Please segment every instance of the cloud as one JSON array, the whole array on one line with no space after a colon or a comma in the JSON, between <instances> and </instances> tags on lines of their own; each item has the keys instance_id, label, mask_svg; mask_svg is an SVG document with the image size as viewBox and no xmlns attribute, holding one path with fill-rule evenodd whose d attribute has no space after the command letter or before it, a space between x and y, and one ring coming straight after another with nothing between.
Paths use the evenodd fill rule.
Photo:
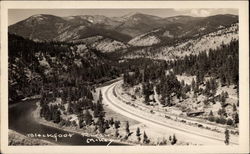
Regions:
<instances>
[{"instance_id":1,"label":"cloud","mask_svg":"<svg viewBox=\"0 0 250 154\"><path fill-rule=\"evenodd\" d=\"M179 14L190 15L190 16L203 17L211 15L215 10L216 9L212 9L198 8L192 8L194 9L190 8L174 8L174 11L178 12Z\"/></svg>"},{"instance_id":2,"label":"cloud","mask_svg":"<svg viewBox=\"0 0 250 154\"><path fill-rule=\"evenodd\" d=\"M192 16L196 16L203 17L208 16L212 13L207 9L192 9L191 8L190 13Z\"/></svg>"}]
</instances>

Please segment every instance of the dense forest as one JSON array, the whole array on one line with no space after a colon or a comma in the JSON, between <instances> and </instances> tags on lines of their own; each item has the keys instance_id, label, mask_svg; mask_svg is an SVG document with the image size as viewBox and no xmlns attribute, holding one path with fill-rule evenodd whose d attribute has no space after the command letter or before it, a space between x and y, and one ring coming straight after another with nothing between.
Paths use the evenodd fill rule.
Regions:
<instances>
[{"instance_id":1,"label":"dense forest","mask_svg":"<svg viewBox=\"0 0 250 154\"><path fill-rule=\"evenodd\" d=\"M168 73L173 83L175 83L175 75L180 75L184 74L187 75L196 76L196 82L200 84L205 84L204 77L209 76L213 77L215 79L219 79L223 87L224 86L235 85L237 88L238 84L238 77L239 79L238 72L238 41L234 40L228 45L223 45L219 48L215 50L211 50L207 53L208 52L202 52L197 55L184 56L186 57L172 61L162 61L146 60L142 58L129 60L122 65L126 65L126 69L124 75L124 82L132 86L142 82L156 82L164 80L168 75L166 76ZM178 87L180 83L173 84ZM214 82L213 80L210 82Z\"/></svg>"},{"instance_id":2,"label":"dense forest","mask_svg":"<svg viewBox=\"0 0 250 154\"><path fill-rule=\"evenodd\" d=\"M188 75L196 75L197 77L198 82L203 82L203 78L206 76L212 76L216 78L219 78L223 86L227 85L228 86L232 84L236 85L237 87L239 78L238 74L238 68L239 62L238 64L239 54L238 52L239 48L239 42L235 40L234 40L228 45L223 45L219 48L215 50L210 50L208 53L204 52L199 53L201 54L195 55L185 56L184 58L180 60L176 60L173 62L171 62L171 67L175 73L176 74L180 74L184 73Z\"/></svg>"},{"instance_id":3,"label":"dense forest","mask_svg":"<svg viewBox=\"0 0 250 154\"><path fill-rule=\"evenodd\" d=\"M238 73L238 60L239 48L237 40L233 40L229 45L223 45L215 50L209 50L209 52L202 52L197 55L186 56L181 59L177 59L173 61L157 61L149 60L133 59L124 74L124 86L132 87L139 84L142 84L142 93L144 97L144 103L149 106L151 101L155 102L154 97L152 101L149 96L154 94L154 86L156 89L157 94L161 96L160 99L161 104L165 106L174 106L177 98L179 103L191 96L196 98L201 95L205 97L203 101L205 107L210 103L214 104L217 102L221 102L221 107L218 111L219 117L215 117L212 110L207 118L210 121L223 124L233 125L238 123L239 119L236 106L239 106L239 102L232 104L233 108L233 121L227 114L225 108L229 103L225 103L227 98L229 98L228 93L223 91L219 94L217 94L218 88L231 86L238 91L238 82L239 78ZM186 84L183 80L178 80L176 75L183 76L195 76L190 84ZM197 101L192 102L196 103Z\"/></svg>"},{"instance_id":4,"label":"dense forest","mask_svg":"<svg viewBox=\"0 0 250 154\"><path fill-rule=\"evenodd\" d=\"M96 83L103 82L116 77L119 75L119 70L115 65L114 67L115 62L109 60L102 56L100 52L93 49L89 49L87 46L82 49L79 45L70 43L46 42L35 42L9 33L9 88L10 102L27 96L31 96L40 93L41 88L53 90L59 87L66 87L71 86L75 87L79 85L92 85Z\"/></svg>"}]
</instances>

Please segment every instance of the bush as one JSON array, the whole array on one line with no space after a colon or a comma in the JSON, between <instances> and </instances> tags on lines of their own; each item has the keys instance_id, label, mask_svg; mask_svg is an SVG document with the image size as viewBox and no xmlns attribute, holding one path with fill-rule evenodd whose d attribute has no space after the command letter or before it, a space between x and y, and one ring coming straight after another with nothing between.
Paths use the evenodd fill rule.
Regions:
<instances>
[{"instance_id":1,"label":"bush","mask_svg":"<svg viewBox=\"0 0 250 154\"><path fill-rule=\"evenodd\" d=\"M233 120L229 118L226 123L228 124L226 125L231 125L229 126L233 125Z\"/></svg>"},{"instance_id":2,"label":"bush","mask_svg":"<svg viewBox=\"0 0 250 154\"><path fill-rule=\"evenodd\" d=\"M222 124L226 124L227 120L225 118L221 117L217 117L215 120L216 123Z\"/></svg>"},{"instance_id":3,"label":"bush","mask_svg":"<svg viewBox=\"0 0 250 154\"><path fill-rule=\"evenodd\" d=\"M220 118L218 117L216 117L215 120L216 123L219 123L220 122Z\"/></svg>"},{"instance_id":4,"label":"bush","mask_svg":"<svg viewBox=\"0 0 250 154\"><path fill-rule=\"evenodd\" d=\"M214 122L215 121L215 117L213 116L209 116L208 119L209 121Z\"/></svg>"},{"instance_id":5,"label":"bush","mask_svg":"<svg viewBox=\"0 0 250 154\"><path fill-rule=\"evenodd\" d=\"M226 119L222 117L220 119L220 123L223 124L227 123L226 122Z\"/></svg>"},{"instance_id":6,"label":"bush","mask_svg":"<svg viewBox=\"0 0 250 154\"><path fill-rule=\"evenodd\" d=\"M63 119L62 119L59 124L60 126L64 126L66 123L67 122Z\"/></svg>"}]
</instances>

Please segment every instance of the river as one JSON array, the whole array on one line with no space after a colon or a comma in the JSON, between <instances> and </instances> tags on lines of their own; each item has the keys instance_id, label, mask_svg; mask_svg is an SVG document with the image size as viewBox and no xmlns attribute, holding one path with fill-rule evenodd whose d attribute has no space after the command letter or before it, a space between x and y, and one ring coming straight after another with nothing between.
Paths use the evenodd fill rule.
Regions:
<instances>
[{"instance_id":1,"label":"river","mask_svg":"<svg viewBox=\"0 0 250 154\"><path fill-rule=\"evenodd\" d=\"M60 134L75 134L71 137L57 137L57 141L56 142L55 138L49 137L43 137L42 139L55 143L57 145L86 145L84 146L98 145L105 146L109 144L110 145L121 145L123 144L108 141L106 140L100 140L96 138L91 137L83 136L79 134L66 131L56 128L41 124L37 122L36 122L31 113L36 109L36 102L39 100L27 100L22 102L21 102L11 107L9 107L9 129L15 130L16 131L26 136L29 134Z\"/></svg>"}]
</instances>

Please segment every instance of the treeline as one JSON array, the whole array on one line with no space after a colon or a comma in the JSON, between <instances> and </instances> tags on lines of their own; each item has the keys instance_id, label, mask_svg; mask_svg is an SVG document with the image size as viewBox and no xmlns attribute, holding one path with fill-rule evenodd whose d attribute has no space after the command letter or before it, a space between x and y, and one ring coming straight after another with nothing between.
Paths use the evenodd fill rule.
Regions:
<instances>
[{"instance_id":1,"label":"treeline","mask_svg":"<svg viewBox=\"0 0 250 154\"><path fill-rule=\"evenodd\" d=\"M222 86L228 85L238 85L239 75L238 77L239 71L238 67L239 69L239 62L238 64L239 58L239 44L238 40L233 40L227 45L223 45L219 48L214 50L210 49L208 53L204 52L199 53L198 55L194 55L186 56L182 59L176 60L173 62L169 62L170 66L173 70L175 74L182 74L184 73L188 75L195 75L197 78L197 82L203 82L205 76L211 76L217 79L220 79Z\"/></svg>"}]
</instances>

